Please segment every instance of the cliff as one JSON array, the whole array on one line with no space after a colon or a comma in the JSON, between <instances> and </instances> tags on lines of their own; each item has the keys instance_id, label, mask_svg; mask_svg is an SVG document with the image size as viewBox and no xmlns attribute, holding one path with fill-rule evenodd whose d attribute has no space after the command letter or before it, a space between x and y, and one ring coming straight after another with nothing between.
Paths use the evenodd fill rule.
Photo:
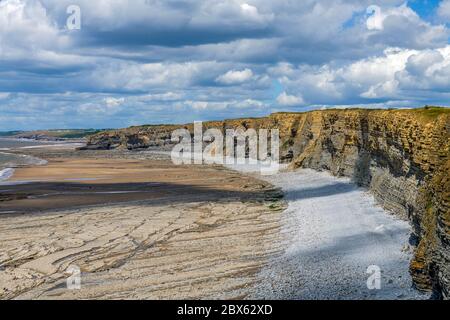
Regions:
<instances>
[{"instance_id":1,"label":"cliff","mask_svg":"<svg viewBox=\"0 0 450 320\"><path fill-rule=\"evenodd\" d=\"M331 171L335 175L352 177L356 183L371 190L381 205L398 216L410 220L414 231L410 242L416 246L415 255L410 269L417 288L421 290L433 290L436 296L446 299L450 299L450 181L449 177L450 163L450 109L429 107L415 110L366 110L362 109L313 111L306 113L277 113L264 118L250 119L238 119L204 123L205 129L213 127L222 129L242 127L258 129L267 128L276 128L280 129L281 149L281 159L291 162L292 166ZM116 148L135 149L154 147L171 147L170 137L173 130L182 127L192 130L192 125L177 126L173 125L136 127L100 133L89 138L85 149L112 149Z\"/></svg>"}]
</instances>

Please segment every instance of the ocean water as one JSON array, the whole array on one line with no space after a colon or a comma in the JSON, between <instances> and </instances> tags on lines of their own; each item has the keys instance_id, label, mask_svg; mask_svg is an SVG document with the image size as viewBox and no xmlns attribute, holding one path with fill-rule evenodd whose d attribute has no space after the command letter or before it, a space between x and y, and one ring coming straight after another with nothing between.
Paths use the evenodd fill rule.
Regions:
<instances>
[{"instance_id":1,"label":"ocean water","mask_svg":"<svg viewBox=\"0 0 450 320\"><path fill-rule=\"evenodd\" d=\"M23 140L9 139L0 139L0 181L6 180L10 178L14 172L14 168L22 166L32 165L36 165L45 164L45 160L40 159L33 157L25 155L7 152L13 149L17 150L17 149L50 144L45 142Z\"/></svg>"},{"instance_id":2,"label":"ocean water","mask_svg":"<svg viewBox=\"0 0 450 320\"><path fill-rule=\"evenodd\" d=\"M34 140L20 139L4 138L0 138L0 151L4 151L10 149L29 147L37 146L50 145L56 143L54 142L38 141Z\"/></svg>"}]
</instances>

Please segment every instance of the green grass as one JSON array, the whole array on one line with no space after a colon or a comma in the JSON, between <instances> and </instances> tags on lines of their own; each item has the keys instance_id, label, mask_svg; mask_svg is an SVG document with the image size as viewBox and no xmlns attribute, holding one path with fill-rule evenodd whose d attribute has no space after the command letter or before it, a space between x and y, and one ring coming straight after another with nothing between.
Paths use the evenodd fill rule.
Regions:
<instances>
[{"instance_id":1,"label":"green grass","mask_svg":"<svg viewBox=\"0 0 450 320\"><path fill-rule=\"evenodd\" d=\"M39 135L43 135L51 137L66 139L75 139L84 138L91 135L104 131L105 130L91 129L62 129L58 130L49 130L27 131L16 131L0 132L0 137L24 137L35 134Z\"/></svg>"},{"instance_id":2,"label":"green grass","mask_svg":"<svg viewBox=\"0 0 450 320\"><path fill-rule=\"evenodd\" d=\"M426 106L423 108L410 110L410 111L415 113L426 117L431 119L435 119L441 115L447 114L445 115L450 115L450 108L442 107L430 106Z\"/></svg>"},{"instance_id":3,"label":"green grass","mask_svg":"<svg viewBox=\"0 0 450 320\"><path fill-rule=\"evenodd\" d=\"M14 136L18 134L23 133L22 131L7 131L3 132L0 132L0 137L9 137Z\"/></svg>"},{"instance_id":4,"label":"green grass","mask_svg":"<svg viewBox=\"0 0 450 320\"><path fill-rule=\"evenodd\" d=\"M49 131L49 135L61 138L68 139L84 138L84 137L98 133L103 131L104 130L88 129L86 130L67 130L57 131L55 132Z\"/></svg>"}]
</instances>

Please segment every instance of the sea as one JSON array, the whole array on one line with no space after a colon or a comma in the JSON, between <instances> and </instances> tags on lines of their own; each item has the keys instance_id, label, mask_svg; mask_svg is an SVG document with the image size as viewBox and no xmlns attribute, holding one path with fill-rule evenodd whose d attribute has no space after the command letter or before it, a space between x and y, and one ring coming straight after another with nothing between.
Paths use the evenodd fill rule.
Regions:
<instances>
[{"instance_id":1,"label":"sea","mask_svg":"<svg viewBox=\"0 0 450 320\"><path fill-rule=\"evenodd\" d=\"M46 161L38 158L26 155L20 154L20 149L34 148L47 145L54 144L54 142L37 141L31 140L20 139L0 138L0 182L8 179L12 176L14 172L14 168L30 165L41 165L46 163ZM15 150L15 153L11 153L11 150ZM16 151L19 150L19 153Z\"/></svg>"}]
</instances>

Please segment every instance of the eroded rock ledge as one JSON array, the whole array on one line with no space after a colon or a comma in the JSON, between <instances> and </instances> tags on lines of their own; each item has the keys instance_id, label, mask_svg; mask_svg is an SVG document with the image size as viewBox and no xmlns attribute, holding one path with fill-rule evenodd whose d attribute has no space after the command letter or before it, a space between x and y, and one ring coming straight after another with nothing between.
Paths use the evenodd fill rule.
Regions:
<instances>
[{"instance_id":1,"label":"eroded rock ledge","mask_svg":"<svg viewBox=\"0 0 450 320\"><path fill-rule=\"evenodd\" d=\"M204 123L205 130L212 127L222 129L242 127L258 129L265 128L279 128L282 148L281 158L292 163L292 166L331 171L334 175L351 177L357 183L370 189L385 208L397 215L411 221L414 231L411 240L417 247L410 269L417 288L421 290L433 290L436 296L446 299L450 298L450 123L450 109L427 107L423 109L409 110L327 110L302 113L277 113L264 118L228 120ZM140 149L152 147L171 147L170 134L174 129L182 127L192 130L192 125L177 126L173 125L147 126L104 132L90 137L85 149Z\"/></svg>"}]
</instances>

